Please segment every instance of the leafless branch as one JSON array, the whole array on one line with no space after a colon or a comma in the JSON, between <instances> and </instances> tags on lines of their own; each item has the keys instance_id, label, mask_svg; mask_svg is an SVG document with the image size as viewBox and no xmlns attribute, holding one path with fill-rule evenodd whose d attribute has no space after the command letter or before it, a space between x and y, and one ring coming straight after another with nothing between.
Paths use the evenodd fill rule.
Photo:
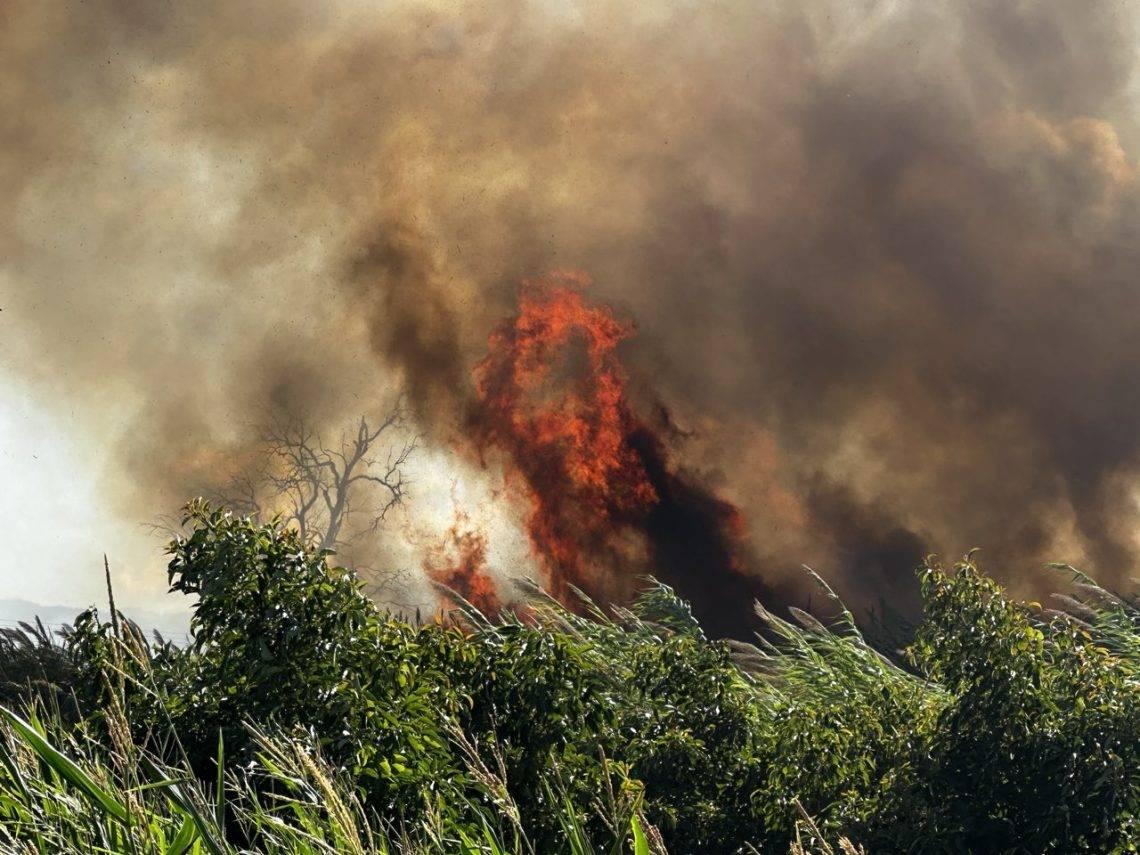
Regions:
<instances>
[{"instance_id":1,"label":"leafless branch","mask_svg":"<svg viewBox=\"0 0 1140 855\"><path fill-rule=\"evenodd\" d=\"M278 511L284 520L322 549L335 550L354 534L374 532L389 513L404 502L410 484L404 469L418 445L417 436L379 451L385 437L407 424L407 413L402 401L378 421L363 415L351 430L343 431L336 442L330 443L304 419L283 416L270 423L261 437L266 451L263 469L253 475L245 474L230 484L218 498L237 512L261 514L267 507Z\"/></svg>"}]
</instances>

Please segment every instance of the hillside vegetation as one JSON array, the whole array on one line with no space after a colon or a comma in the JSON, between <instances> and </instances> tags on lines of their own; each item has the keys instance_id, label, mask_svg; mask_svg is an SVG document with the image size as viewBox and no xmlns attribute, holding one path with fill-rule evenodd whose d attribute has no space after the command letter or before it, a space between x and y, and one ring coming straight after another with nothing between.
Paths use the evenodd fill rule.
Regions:
<instances>
[{"instance_id":1,"label":"hillside vegetation","mask_svg":"<svg viewBox=\"0 0 1140 855\"><path fill-rule=\"evenodd\" d=\"M189 647L146 641L130 623L85 611L62 642L37 632L8 632L0 646L5 709L0 733L0 846L12 852L223 853L456 852L460 853L1001 852L1136 851L1140 806L1140 609L1081 578L1064 614L1012 601L967 558L950 572L932 563L920 569L925 615L908 650L881 652L868 644L837 600L831 627L799 612L794 623L760 610L765 631L750 644L709 640L670 589L651 585L632 608L574 614L535 591L525 616L490 622L468 607L450 621L417 625L376 609L353 576L282 525L239 518L198 503L187 510L187 535L171 544L170 586L197 599Z\"/></svg>"}]
</instances>

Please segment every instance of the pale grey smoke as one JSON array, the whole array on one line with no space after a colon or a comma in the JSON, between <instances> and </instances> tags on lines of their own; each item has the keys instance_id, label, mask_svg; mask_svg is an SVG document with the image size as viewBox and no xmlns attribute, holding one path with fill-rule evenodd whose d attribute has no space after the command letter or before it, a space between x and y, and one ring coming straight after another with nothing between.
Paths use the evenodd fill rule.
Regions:
<instances>
[{"instance_id":1,"label":"pale grey smoke","mask_svg":"<svg viewBox=\"0 0 1140 855\"><path fill-rule=\"evenodd\" d=\"M0 190L9 210L0 227L3 354L18 373L89 413L91 444L113 437L120 465L113 486L124 515L175 505L242 458L259 412L287 407L332 425L406 386L431 443L453 443L488 329L510 310L518 279L556 267L582 268L596 279L595 292L639 324L626 355L646 411L661 402L678 428L676 455L743 506L752 538L775 578L808 560L859 602L900 596L917 555L983 546L997 575L1014 582L1045 559L1075 560L1110 582L1129 574L1137 552L1134 478L1140 457L1140 293L1134 281L1140 253L1134 85L1135 17L1113 2L664 2L500 3L106 2L99 4L14 0L0 10Z\"/></svg>"}]
</instances>

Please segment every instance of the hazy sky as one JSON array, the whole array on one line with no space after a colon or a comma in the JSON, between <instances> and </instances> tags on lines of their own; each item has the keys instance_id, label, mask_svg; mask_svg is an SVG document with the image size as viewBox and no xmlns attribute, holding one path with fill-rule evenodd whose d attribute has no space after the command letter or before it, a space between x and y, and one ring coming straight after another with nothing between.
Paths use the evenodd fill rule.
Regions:
<instances>
[{"instance_id":1,"label":"hazy sky","mask_svg":"<svg viewBox=\"0 0 1140 855\"><path fill-rule=\"evenodd\" d=\"M78 413L65 411L50 412L38 405L32 392L4 365L0 372L0 509L0 596L80 607L105 600L101 554L106 551L115 565L115 572L131 578L123 584L124 605L175 607L178 601L162 596L166 589L159 539L150 535L141 525L119 517L99 499L98 485L110 456L97 454L98 445L74 441L83 432ZM0 313L0 331L5 321L5 313Z\"/></svg>"},{"instance_id":2,"label":"hazy sky","mask_svg":"<svg viewBox=\"0 0 1140 855\"><path fill-rule=\"evenodd\" d=\"M920 555L982 549L1001 580L1034 585L1044 560L1073 560L1114 583L1140 562L1140 336L1140 187L1135 8L1113 0L717 0L580 0L566 16L548 2L215 2L6 0L0 16L0 296L0 593L80 605L101 597L100 555L109 552L123 604L162 602L162 546L143 525L214 483L250 454L260 413L301 411L332 431L406 389L425 441L409 516L391 524L404 540L376 556L383 569L417 569L418 520L446 524L454 511L503 516L495 561L508 573L527 568L518 517L464 440L474 365L486 355L489 331L514 311L520 279L572 267L593 277L592 294L638 327L620 352L641 414L664 413L671 462L741 508L756 559L747 572L773 579L799 577L805 561L864 603L909 586Z\"/></svg>"}]
</instances>

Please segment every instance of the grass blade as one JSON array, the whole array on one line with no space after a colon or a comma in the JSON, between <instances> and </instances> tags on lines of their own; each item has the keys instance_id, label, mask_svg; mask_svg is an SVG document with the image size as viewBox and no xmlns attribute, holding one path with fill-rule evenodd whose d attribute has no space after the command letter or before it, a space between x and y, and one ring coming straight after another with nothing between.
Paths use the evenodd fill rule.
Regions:
<instances>
[{"instance_id":1,"label":"grass blade","mask_svg":"<svg viewBox=\"0 0 1140 855\"><path fill-rule=\"evenodd\" d=\"M23 739L48 766L97 804L108 814L125 825L129 825L129 813L126 806L113 795L101 786L77 764L56 749L39 732L23 719L4 707L0 707L0 713Z\"/></svg>"}]
</instances>

